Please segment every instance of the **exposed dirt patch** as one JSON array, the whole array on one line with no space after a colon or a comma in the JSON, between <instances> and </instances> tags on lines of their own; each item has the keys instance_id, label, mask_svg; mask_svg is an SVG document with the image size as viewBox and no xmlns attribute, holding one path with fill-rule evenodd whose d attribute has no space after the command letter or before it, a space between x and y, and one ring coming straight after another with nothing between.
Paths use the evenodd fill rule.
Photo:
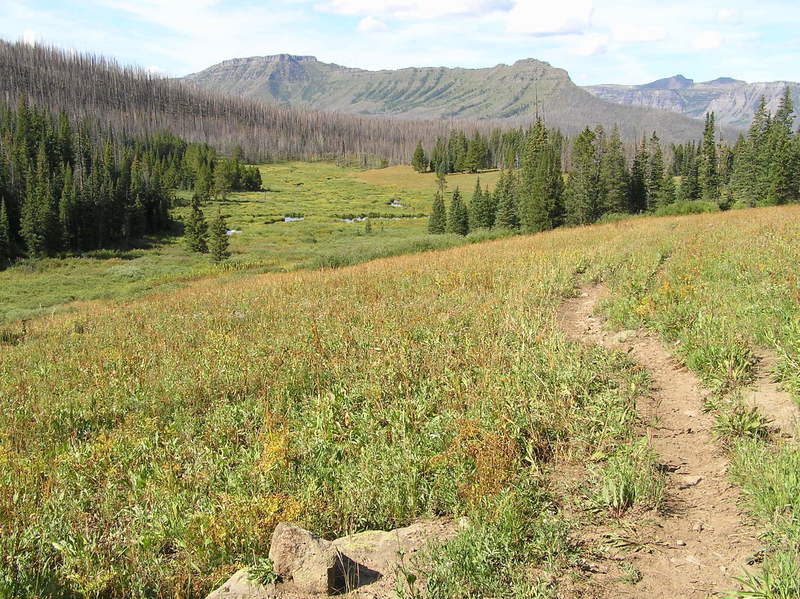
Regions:
<instances>
[{"instance_id":1,"label":"exposed dirt patch","mask_svg":"<svg viewBox=\"0 0 800 599\"><path fill-rule=\"evenodd\" d=\"M756 377L753 385L745 394L745 400L748 405L754 406L765 416L770 419L773 426L779 429L784 436L796 437L798 423L800 419L800 409L789 393L783 391L773 379L777 358L770 350L761 349L757 352L759 360L755 370Z\"/></svg>"},{"instance_id":2,"label":"exposed dirt patch","mask_svg":"<svg viewBox=\"0 0 800 599\"><path fill-rule=\"evenodd\" d=\"M627 517L625 523L629 528L626 538L635 540L635 551L630 547L622 549L619 560L597 565L590 579L589 588L581 596L660 599L665 598L707 597L738 587L732 577L740 574L759 547L754 529L742 521L737 505L739 493L726 479L727 460L712 438L713 417L701 411L705 392L696 376L675 362L658 339L642 331L605 332L602 327L602 320L594 315L595 306L607 291L600 286L582 288L579 297L566 301L560 312L561 325L571 339L627 352L650 373L652 381L651 393L637 401L637 409L653 449L660 455L666 474L666 500L662 513L649 513L640 517ZM632 576L624 582L619 574L626 570L640 572L641 581L636 582Z\"/></svg>"}]
</instances>

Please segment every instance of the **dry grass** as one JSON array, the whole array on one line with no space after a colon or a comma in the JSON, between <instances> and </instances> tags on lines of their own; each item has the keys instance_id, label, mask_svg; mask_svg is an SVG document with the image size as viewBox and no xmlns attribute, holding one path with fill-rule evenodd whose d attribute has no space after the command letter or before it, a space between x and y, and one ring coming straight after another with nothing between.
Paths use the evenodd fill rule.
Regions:
<instances>
[{"instance_id":1,"label":"dry grass","mask_svg":"<svg viewBox=\"0 0 800 599\"><path fill-rule=\"evenodd\" d=\"M175 292L149 296L124 305L95 304L74 313L32 320L21 343L0 346L0 595L20 597L201 597L235 568L266 554L274 522L291 518L324 535L401 525L421 516L474 514L486 538L505 539L504 554L484 546L485 555L503 555L524 570L528 565L563 567L557 556L572 551L563 538L569 525L552 516L546 477L550 455L566 452L579 461L606 454L634 439L632 404L643 375L625 357L566 342L553 317L561 298L573 292L575 277L605 277L613 291L612 315L626 315L675 337L717 348L698 369L717 377L741 343L766 338L766 328L780 322L776 343L790 361L799 359L789 333L798 320L796 273L800 209L782 208L690 217L636 220L598 227L566 230L372 262L344 269L252 276L235 280L205 279ZM492 587L477 569L463 587L509 597L528 582L510 570ZM751 322L745 299L768 311L737 338L728 333ZM530 527L543 521L560 540L554 545ZM448 556L449 563L478 558L464 549ZM701 319L696 311L714 302L714 309ZM687 301L696 302L692 319Z\"/></svg>"}]
</instances>

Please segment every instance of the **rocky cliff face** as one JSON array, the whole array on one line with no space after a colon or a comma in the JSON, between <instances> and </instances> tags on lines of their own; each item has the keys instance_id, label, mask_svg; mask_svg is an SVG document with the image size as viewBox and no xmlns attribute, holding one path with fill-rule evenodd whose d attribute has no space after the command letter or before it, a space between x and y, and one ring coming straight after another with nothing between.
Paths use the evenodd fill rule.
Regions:
<instances>
[{"instance_id":1,"label":"rocky cliff face","mask_svg":"<svg viewBox=\"0 0 800 599\"><path fill-rule=\"evenodd\" d=\"M273 102L339 112L398 118L433 119L500 119L516 124L528 123L538 114L544 115L548 123L571 135L586 126L604 125L607 129L619 124L622 135L632 139L657 129L666 141L680 141L699 137L703 126L686 117L676 114L666 97L664 106L655 105L658 111L643 103L627 102L628 106L606 101L575 85L566 71L534 59L521 60L511 65L501 64L491 68L473 69L434 67L373 71L350 68L323 62L307 56L278 55L229 60L184 78L201 88Z\"/></svg>"},{"instance_id":2,"label":"rocky cliff face","mask_svg":"<svg viewBox=\"0 0 800 599\"><path fill-rule=\"evenodd\" d=\"M595 96L614 103L668 110L695 118L702 119L707 112L714 112L718 123L735 127L744 128L748 127L763 95L766 99L768 109L774 112L778 107L785 88L790 88L796 107L800 98L800 83L781 81L765 83L749 83L727 77L723 77L707 82L697 83L680 75L639 86L611 85L588 86L584 88Z\"/></svg>"}]
</instances>

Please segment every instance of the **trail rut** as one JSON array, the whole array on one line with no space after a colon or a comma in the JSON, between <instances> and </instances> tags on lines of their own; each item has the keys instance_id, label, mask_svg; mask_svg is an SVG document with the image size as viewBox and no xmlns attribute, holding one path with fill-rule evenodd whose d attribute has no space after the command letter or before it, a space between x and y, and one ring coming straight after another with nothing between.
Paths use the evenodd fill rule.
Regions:
<instances>
[{"instance_id":1,"label":"trail rut","mask_svg":"<svg viewBox=\"0 0 800 599\"><path fill-rule=\"evenodd\" d=\"M648 550L628 554L623 559L641 572L641 580L635 584L619 581L618 571L592 577L592 594L601 597L662 599L709 597L736 588L735 576L741 575L749 559L759 549L754 528L744 523L737 507L739 492L726 479L727 460L712 438L713 417L702 411L704 391L696 376L676 363L658 339L642 331L626 331L614 334L603 331L601 319L594 316L594 308L605 292L602 286L584 287L579 297L566 301L560 312L561 325L571 339L626 351L651 374L652 391L637 401L637 409L652 448L659 454L667 475L665 508L650 519L632 522L637 538L646 539Z\"/></svg>"}]
</instances>

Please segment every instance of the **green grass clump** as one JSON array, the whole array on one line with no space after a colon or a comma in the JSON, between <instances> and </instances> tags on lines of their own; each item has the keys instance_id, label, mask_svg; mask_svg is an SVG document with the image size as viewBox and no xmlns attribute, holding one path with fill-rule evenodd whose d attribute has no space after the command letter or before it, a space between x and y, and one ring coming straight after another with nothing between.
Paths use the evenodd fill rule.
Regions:
<instances>
[{"instance_id":1,"label":"green grass clump","mask_svg":"<svg viewBox=\"0 0 800 599\"><path fill-rule=\"evenodd\" d=\"M658 464L658 456L647 446L645 439L631 444L620 446L601 468L595 472L594 486L589 495L589 503L593 511L606 510L615 517L620 517L628 510L636 506L645 509L657 509L661 504L664 491L664 475Z\"/></svg>"},{"instance_id":2,"label":"green grass clump","mask_svg":"<svg viewBox=\"0 0 800 599\"><path fill-rule=\"evenodd\" d=\"M744 598L784 599L800 596L800 553L798 549L800 541L800 452L795 445L772 446L755 439L738 442L733 455L731 470L734 480L742 487L749 510L769 526L766 539L770 547L759 572L748 573L740 579L745 590L732 596Z\"/></svg>"},{"instance_id":3,"label":"green grass clump","mask_svg":"<svg viewBox=\"0 0 800 599\"><path fill-rule=\"evenodd\" d=\"M533 563L553 565L559 562L566 562L577 556L577 550L569 539L569 526L550 511L548 501L529 483L522 481L520 485L474 510L468 525L454 538L442 544L433 546L415 560L419 568L404 567L397 596L407 599L424 598L435 599L462 599L481 597L546 599L553 596L553 585L542 576L543 571L526 565Z\"/></svg>"},{"instance_id":4,"label":"green grass clump","mask_svg":"<svg viewBox=\"0 0 800 599\"><path fill-rule=\"evenodd\" d=\"M701 214L719 212L720 210L719 206L716 202L699 200L692 201L680 201L658 208L655 212L655 216L677 216L697 214Z\"/></svg>"}]
</instances>

